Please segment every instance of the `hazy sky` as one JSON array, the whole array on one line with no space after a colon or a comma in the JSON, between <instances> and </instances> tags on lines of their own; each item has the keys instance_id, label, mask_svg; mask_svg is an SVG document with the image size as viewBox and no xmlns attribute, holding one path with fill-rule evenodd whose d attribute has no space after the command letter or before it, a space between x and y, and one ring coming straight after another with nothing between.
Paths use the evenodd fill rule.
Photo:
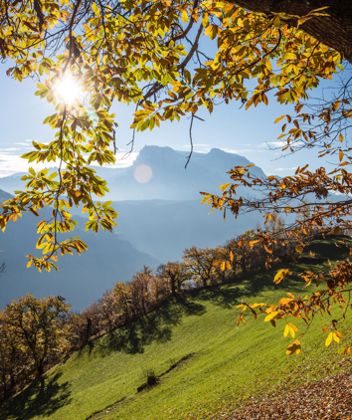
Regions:
<instances>
[{"instance_id":1,"label":"hazy sky","mask_svg":"<svg viewBox=\"0 0 352 420\"><path fill-rule=\"evenodd\" d=\"M278 145L276 140L280 128L273 122L275 118L288 110L278 105L275 101L271 101L269 106L262 106L246 111L240 108L240 104L236 102L226 105L216 106L213 115L203 112L204 122L196 120L194 124L193 137L196 151L205 152L211 148L215 147L243 155L262 168L267 174L271 173L281 175L291 173L295 167L307 161L307 156L313 165L317 163L305 151L293 156L281 157L283 153L272 148ZM18 157L24 152L30 149L30 141L34 139L43 142L50 141L52 133L48 127L42 124L43 119L53 111L45 101L34 96L36 80L27 80L21 83L10 79L5 75L5 67L1 66L0 85L2 96L2 111L0 115L0 177L25 169L26 162ZM190 150L188 132L189 120L185 119L179 123L167 123L152 131L138 133L135 145L135 153L145 145L150 144L163 146L167 145L180 150ZM117 144L121 150L126 150L131 134L129 127L131 120L131 113L127 107L116 106L118 127ZM119 159L119 164L126 166L129 161Z\"/></svg>"}]
</instances>

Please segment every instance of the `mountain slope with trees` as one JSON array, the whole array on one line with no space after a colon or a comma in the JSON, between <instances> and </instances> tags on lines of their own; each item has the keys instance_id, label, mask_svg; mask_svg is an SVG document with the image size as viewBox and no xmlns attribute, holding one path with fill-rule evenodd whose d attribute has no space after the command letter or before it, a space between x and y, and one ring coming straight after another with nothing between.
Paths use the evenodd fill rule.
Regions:
<instances>
[{"instance_id":1,"label":"mountain slope with trees","mask_svg":"<svg viewBox=\"0 0 352 420\"><path fill-rule=\"evenodd\" d=\"M35 418L68 419L75 418L108 419L152 418L165 419L193 417L198 418L209 418L231 415L238 406L245 406L251 401L281 389L293 390L300 386L332 374L350 369L349 362L336 353L336 347L326 348L318 344L322 341L321 329L324 325L324 319L316 319L310 328L310 333L305 341L304 352L299 357L289 358L284 356L287 341L280 328L267 329L266 324L250 321L239 329L234 323L238 313L234 305L244 298L248 301L273 301L285 295L286 291L299 286L294 282L289 289L271 286L273 271L244 278L239 282L206 289L195 293L186 300L174 300L128 327L116 330L111 337L107 336L97 341L94 345L74 354L66 363L55 368L48 374L47 387L41 396L33 386L13 401L10 411L5 411L6 418L13 419L26 415ZM299 273L303 266L290 267ZM305 268L314 266L304 263ZM346 319L346 327L351 325ZM147 387L148 379L152 385Z\"/></svg>"},{"instance_id":2,"label":"mountain slope with trees","mask_svg":"<svg viewBox=\"0 0 352 420\"><path fill-rule=\"evenodd\" d=\"M347 254L348 248L340 243L346 236L327 239L318 239L309 245L299 260L288 265L291 271L288 288L272 284L273 270L267 271L258 268L264 261L255 249L248 263L250 274L222 279L221 272L214 267L206 274L197 258L204 259L210 250L185 250L185 261L199 287L187 289L189 278L179 271L177 280L175 268L170 264L155 275L149 270L137 273L129 285L117 284L112 292L82 314L94 330L103 329L103 334L98 334L87 341L83 338L88 330L75 314L66 326L67 330L66 341L76 342L80 348L60 365L52 368L40 382L35 382L22 392L1 405L0 412L5 418L16 419L25 417L62 419L81 418L185 418L191 415L201 418L210 418L244 412L256 413L251 401L262 400L270 408L270 395L283 387L294 394L296 388L336 373L348 375L350 368L349 357L343 358L337 353L338 342L328 348L317 344L324 340L321 331L326 327L327 317L315 319L306 338L302 353L291 358L283 357L291 332L282 334L282 323L269 330L266 325L252 320L240 328L234 322L240 313L234 306L244 300L249 303L259 299L265 303L287 298L291 291L306 293L300 274L301 270L327 272ZM305 408L297 404L291 406L291 416ZM348 316L343 323L343 331L350 329L350 320ZM21 306L26 299L12 303L14 308ZM3 313L7 316L11 319L13 310L9 308ZM324 401L317 401L318 408L324 410ZM272 404L281 404L276 397ZM163 283L163 279L168 279L169 285ZM113 294L119 299L112 302ZM1 367L7 365L1 360Z\"/></svg>"}]
</instances>

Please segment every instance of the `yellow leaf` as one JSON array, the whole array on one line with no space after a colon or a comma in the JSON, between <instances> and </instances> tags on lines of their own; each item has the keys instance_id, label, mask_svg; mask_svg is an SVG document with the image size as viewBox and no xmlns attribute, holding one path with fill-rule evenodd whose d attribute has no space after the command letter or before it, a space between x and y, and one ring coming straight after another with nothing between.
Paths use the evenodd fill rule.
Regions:
<instances>
[{"instance_id":1,"label":"yellow leaf","mask_svg":"<svg viewBox=\"0 0 352 420\"><path fill-rule=\"evenodd\" d=\"M259 240L250 240L248 244L250 249L251 249L257 244L261 241Z\"/></svg>"},{"instance_id":2,"label":"yellow leaf","mask_svg":"<svg viewBox=\"0 0 352 420\"><path fill-rule=\"evenodd\" d=\"M188 14L185 9L184 11L183 9L182 13L181 18L183 22L187 23L189 19L188 18Z\"/></svg>"},{"instance_id":3,"label":"yellow leaf","mask_svg":"<svg viewBox=\"0 0 352 420\"><path fill-rule=\"evenodd\" d=\"M280 115L282 116L277 117L274 121L275 124L279 122L284 118L285 118L285 115Z\"/></svg>"},{"instance_id":4,"label":"yellow leaf","mask_svg":"<svg viewBox=\"0 0 352 420\"><path fill-rule=\"evenodd\" d=\"M333 334L334 333L330 332L327 337L325 341L325 346L328 347L331 345L333 338Z\"/></svg>"},{"instance_id":5,"label":"yellow leaf","mask_svg":"<svg viewBox=\"0 0 352 420\"><path fill-rule=\"evenodd\" d=\"M344 153L341 149L339 152L339 157L340 163L342 161L344 156Z\"/></svg>"},{"instance_id":6,"label":"yellow leaf","mask_svg":"<svg viewBox=\"0 0 352 420\"><path fill-rule=\"evenodd\" d=\"M232 183L227 183L220 185L220 186L219 188L223 191L227 190L228 188L231 184Z\"/></svg>"},{"instance_id":7,"label":"yellow leaf","mask_svg":"<svg viewBox=\"0 0 352 420\"><path fill-rule=\"evenodd\" d=\"M282 305L286 305L292 302L294 300L291 298L282 298L281 300L280 298L279 304Z\"/></svg>"},{"instance_id":8,"label":"yellow leaf","mask_svg":"<svg viewBox=\"0 0 352 420\"><path fill-rule=\"evenodd\" d=\"M304 249L305 248L301 245L297 245L299 246L296 246L295 251L298 253L302 253Z\"/></svg>"},{"instance_id":9,"label":"yellow leaf","mask_svg":"<svg viewBox=\"0 0 352 420\"><path fill-rule=\"evenodd\" d=\"M301 353L301 344L299 340L296 340L292 342L287 348L286 354L289 355L297 354L297 355Z\"/></svg>"},{"instance_id":10,"label":"yellow leaf","mask_svg":"<svg viewBox=\"0 0 352 420\"><path fill-rule=\"evenodd\" d=\"M298 329L294 324L290 323L287 323L284 330L284 335L285 337L292 336L290 337L295 338L296 332L297 334Z\"/></svg>"},{"instance_id":11,"label":"yellow leaf","mask_svg":"<svg viewBox=\"0 0 352 420\"><path fill-rule=\"evenodd\" d=\"M337 111L339 109L341 102L339 101L335 101L337 102L334 102L332 107L334 111Z\"/></svg>"},{"instance_id":12,"label":"yellow leaf","mask_svg":"<svg viewBox=\"0 0 352 420\"><path fill-rule=\"evenodd\" d=\"M288 269L282 269L278 270L273 280L275 284L280 284L284 279L287 275L291 274L291 271Z\"/></svg>"},{"instance_id":13,"label":"yellow leaf","mask_svg":"<svg viewBox=\"0 0 352 420\"><path fill-rule=\"evenodd\" d=\"M255 304L250 304L250 308L254 309L259 308L265 307L267 304L263 303L253 303Z\"/></svg>"},{"instance_id":14,"label":"yellow leaf","mask_svg":"<svg viewBox=\"0 0 352 420\"><path fill-rule=\"evenodd\" d=\"M278 314L280 312L276 311L274 311L270 313L265 317L264 322L269 322L275 318Z\"/></svg>"},{"instance_id":15,"label":"yellow leaf","mask_svg":"<svg viewBox=\"0 0 352 420\"><path fill-rule=\"evenodd\" d=\"M342 133L340 133L338 139L340 140L338 141L342 143L344 141L344 137Z\"/></svg>"},{"instance_id":16,"label":"yellow leaf","mask_svg":"<svg viewBox=\"0 0 352 420\"><path fill-rule=\"evenodd\" d=\"M245 312L248 308L248 305L244 304L239 304L235 306L237 307L237 308L241 310L241 312Z\"/></svg>"}]
</instances>

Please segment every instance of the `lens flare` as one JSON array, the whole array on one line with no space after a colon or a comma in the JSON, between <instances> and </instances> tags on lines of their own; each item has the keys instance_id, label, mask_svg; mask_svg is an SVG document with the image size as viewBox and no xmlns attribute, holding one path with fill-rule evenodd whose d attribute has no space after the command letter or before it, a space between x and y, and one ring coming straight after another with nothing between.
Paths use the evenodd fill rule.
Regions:
<instances>
[{"instance_id":1,"label":"lens flare","mask_svg":"<svg viewBox=\"0 0 352 420\"><path fill-rule=\"evenodd\" d=\"M82 100L83 96L83 89L81 84L78 79L74 77L69 73L65 73L61 78L56 81L53 88L56 99L59 102L70 107L74 106Z\"/></svg>"},{"instance_id":2,"label":"lens flare","mask_svg":"<svg viewBox=\"0 0 352 420\"><path fill-rule=\"evenodd\" d=\"M152 170L150 166L145 164L141 164L136 167L134 171L134 177L137 182L143 184L148 183L151 179L153 175L153 174Z\"/></svg>"}]
</instances>

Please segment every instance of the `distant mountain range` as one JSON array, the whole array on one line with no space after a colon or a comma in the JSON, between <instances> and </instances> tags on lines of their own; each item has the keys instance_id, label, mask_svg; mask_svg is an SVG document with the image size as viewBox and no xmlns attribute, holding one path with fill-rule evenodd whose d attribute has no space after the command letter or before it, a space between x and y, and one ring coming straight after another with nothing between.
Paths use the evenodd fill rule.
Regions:
<instances>
[{"instance_id":1,"label":"distant mountain range","mask_svg":"<svg viewBox=\"0 0 352 420\"><path fill-rule=\"evenodd\" d=\"M6 266L6 272L0 275L0 306L4 305L14 298L27 293L32 293L37 296L56 295L64 296L76 309L83 308L107 290L117 281L125 281L130 279L136 271L142 269L145 264L155 268L160 262L151 256L137 250L130 242L120 239L117 235L109 233L102 233L98 234L88 233L79 228L75 231L74 236L80 236L88 245L88 251L79 256L64 256L59 261L60 271L45 272L39 273L34 268L26 269L26 254L35 253L36 225L40 219L27 213L19 222L9 224L7 229L0 237L0 263L5 262Z\"/></svg>"},{"instance_id":2,"label":"distant mountain range","mask_svg":"<svg viewBox=\"0 0 352 420\"><path fill-rule=\"evenodd\" d=\"M183 168L188 154L166 147L147 146L143 149L132 166L127 168L97 168L100 175L107 179L111 192L109 198L114 200L114 207L119 212L118 225L115 234L91 234L83 230L84 219L80 219L80 227L75 233L88 243L90 249L84 255L76 257L69 256L62 259L59 272L45 273L38 273L33 269L25 269L25 255L33 251L36 236L35 229L38 218L27 214L18 223L9 226L6 232L0 235L0 262L5 261L8 271L0 276L0 305L6 304L10 299L28 292L41 296L52 294L61 294L77 309L81 309L97 298L117 281L126 281L145 264L155 268L159 263L179 259L184 248L194 245L204 247L216 246L258 224L258 216L254 213L242 216L236 220L229 218L225 223L220 213L211 213L209 207L200 203L200 191L218 192L218 186L230 180L226 172L234 166L250 164L246 158L217 149L212 149L208 154L194 153L187 169ZM10 177L0 178L0 187L10 192L23 188L20 178L23 174L15 174ZM261 177L265 177L264 171L254 165L250 172ZM8 199L10 195L0 190L0 200ZM243 188L239 193L248 196L253 193Z\"/></svg>"},{"instance_id":3,"label":"distant mountain range","mask_svg":"<svg viewBox=\"0 0 352 420\"><path fill-rule=\"evenodd\" d=\"M221 212L211 212L210 208L197 200L181 201L146 200L144 201L136 201L114 202L114 207L119 213L117 234L129 241L139 250L147 253L162 261L178 260L181 256L184 249L193 245L203 247L214 247L224 243L228 240L249 229L258 226L258 215L254 213L241 215L237 220L230 216L224 221Z\"/></svg>"},{"instance_id":4,"label":"distant mountain range","mask_svg":"<svg viewBox=\"0 0 352 420\"><path fill-rule=\"evenodd\" d=\"M175 150L169 147L145 146L140 152L133 165L127 168L104 168L96 167L98 174L108 181L110 192L107 198L114 201L129 200L149 200L153 199L168 200L196 200L200 199L199 191L205 191L215 193L219 192L218 186L229 181L229 177L226 172L236 165L246 165L251 162L244 157L239 155L225 152L219 149L212 149L207 153L193 153L189 165L185 168L188 153ZM23 188L23 183L20 179L23 173L18 173L8 177L0 178L0 188L10 193ZM260 177L265 177L264 173L259 167L253 166L249 172ZM239 193L245 192L248 196L249 191L239 189Z\"/></svg>"}]
</instances>

